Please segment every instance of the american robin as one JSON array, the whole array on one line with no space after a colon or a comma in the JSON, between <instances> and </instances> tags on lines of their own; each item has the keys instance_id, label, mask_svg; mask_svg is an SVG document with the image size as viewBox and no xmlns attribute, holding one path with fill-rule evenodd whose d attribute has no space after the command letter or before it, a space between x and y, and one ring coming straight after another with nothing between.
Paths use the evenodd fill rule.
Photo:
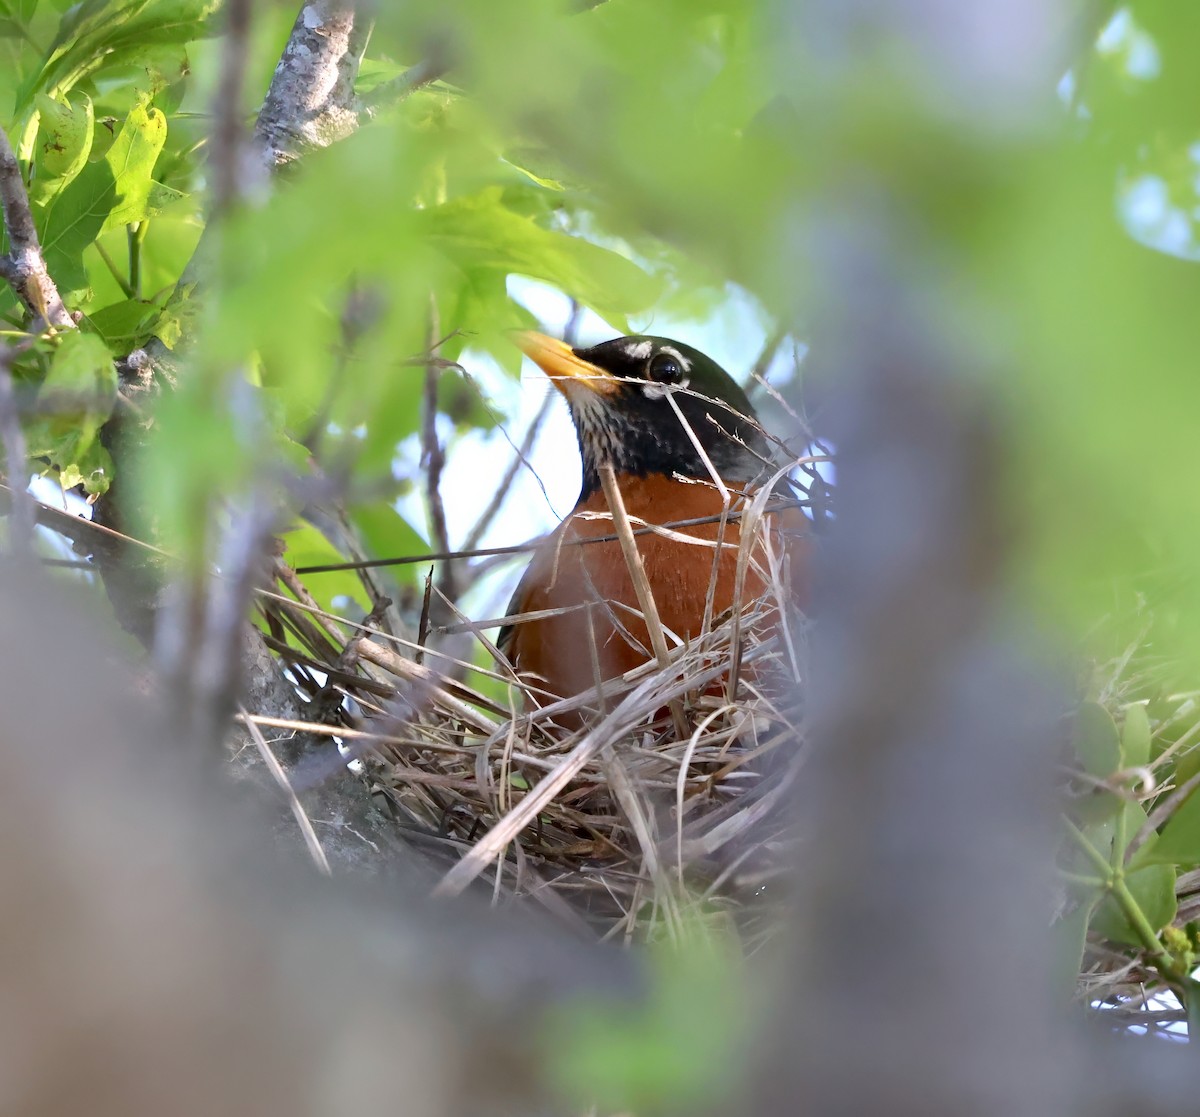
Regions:
<instances>
[{"instance_id":1,"label":"american robin","mask_svg":"<svg viewBox=\"0 0 1200 1117\"><path fill-rule=\"evenodd\" d=\"M531 331L518 339L523 351L544 371L568 402L582 458L582 488L574 509L536 551L513 596L508 616L559 610L556 615L517 620L503 628L496 643L520 675L537 677L539 687L559 697L574 696L620 674L653 658L651 639L602 485L601 468L610 465L633 528L684 523L664 533L638 533L635 538L661 625L683 641L700 635L706 614L715 619L734 605L740 521L723 516L723 507L736 514L779 469L745 392L716 362L689 345L662 337L629 335L580 349ZM793 505L785 516L792 584L802 596L808 520ZM765 563L755 563L744 578L741 602L753 601L766 593Z\"/></svg>"}]
</instances>

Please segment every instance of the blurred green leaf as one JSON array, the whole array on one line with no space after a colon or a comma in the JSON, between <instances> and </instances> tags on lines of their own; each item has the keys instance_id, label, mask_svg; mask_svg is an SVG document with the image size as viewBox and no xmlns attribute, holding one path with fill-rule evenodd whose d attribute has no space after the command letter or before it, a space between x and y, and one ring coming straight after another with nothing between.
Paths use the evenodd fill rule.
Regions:
<instances>
[{"instance_id":1,"label":"blurred green leaf","mask_svg":"<svg viewBox=\"0 0 1200 1117\"><path fill-rule=\"evenodd\" d=\"M73 330L62 336L51 360L48 373L38 392L38 411L26 424L27 449L31 457L48 459L66 489L82 483L89 493L100 493L107 489L112 479L112 466L107 453L96 440L100 426L108 419L116 400L117 377L109 350L98 336Z\"/></svg>"},{"instance_id":2,"label":"blurred green leaf","mask_svg":"<svg viewBox=\"0 0 1200 1117\"><path fill-rule=\"evenodd\" d=\"M1098 898L1098 893L1077 903L1069 914L1056 920L1052 927L1055 957L1055 982L1060 991L1062 1000L1066 1002L1074 992L1079 973L1092 913Z\"/></svg>"},{"instance_id":3,"label":"blurred green leaf","mask_svg":"<svg viewBox=\"0 0 1200 1117\"><path fill-rule=\"evenodd\" d=\"M428 546L423 537L389 504L381 502L359 502L348 507L348 515L353 525L360 534L372 558L388 558L419 555L427 552Z\"/></svg>"},{"instance_id":4,"label":"blurred green leaf","mask_svg":"<svg viewBox=\"0 0 1200 1117\"><path fill-rule=\"evenodd\" d=\"M31 73L18 94L18 113L30 105L37 92L59 97L88 77L129 64L154 46L162 44L184 44L211 32L206 18L219 6L217 0L83 0L68 9L40 66Z\"/></svg>"},{"instance_id":5,"label":"blurred green leaf","mask_svg":"<svg viewBox=\"0 0 1200 1117\"><path fill-rule=\"evenodd\" d=\"M1125 708L1121 740L1122 766L1127 768L1146 766L1150 761L1152 733L1146 706L1141 703L1133 703Z\"/></svg>"},{"instance_id":6,"label":"blurred green leaf","mask_svg":"<svg viewBox=\"0 0 1200 1117\"><path fill-rule=\"evenodd\" d=\"M295 524L281 535L285 548L284 559L292 567L311 565L334 564L348 560L315 526L306 520ZM329 572L306 577L305 584L321 607L331 612L344 613L344 608L335 608L335 599L345 598L355 601L364 612L370 611L371 605L360 578L353 570Z\"/></svg>"},{"instance_id":7,"label":"blurred green leaf","mask_svg":"<svg viewBox=\"0 0 1200 1117\"><path fill-rule=\"evenodd\" d=\"M500 187L494 187L468 198L457 199L420 214L433 244L464 269L491 268L501 275L518 274L552 283L621 328L627 330L626 315L650 307L662 284L627 259L586 240L543 229L528 218L518 215L503 204Z\"/></svg>"},{"instance_id":8,"label":"blurred green leaf","mask_svg":"<svg viewBox=\"0 0 1200 1117\"><path fill-rule=\"evenodd\" d=\"M579 1006L573 1013L561 1015L552 1023L556 1056L549 1069L564 1096L580 1105L596 1105L601 1112L656 1112L665 1107L686 1111L711 1102L732 1084L739 1040L743 1038L744 992L738 981L740 966L731 943L695 923L699 931L677 946L657 945L649 956L654 987L647 1004L639 1010L593 1003Z\"/></svg>"},{"instance_id":9,"label":"blurred green leaf","mask_svg":"<svg viewBox=\"0 0 1200 1117\"><path fill-rule=\"evenodd\" d=\"M1117 727L1110 713L1098 703L1089 701L1081 704L1075 716L1074 747L1085 770L1098 779L1106 779L1121 768L1121 740Z\"/></svg>"}]
</instances>

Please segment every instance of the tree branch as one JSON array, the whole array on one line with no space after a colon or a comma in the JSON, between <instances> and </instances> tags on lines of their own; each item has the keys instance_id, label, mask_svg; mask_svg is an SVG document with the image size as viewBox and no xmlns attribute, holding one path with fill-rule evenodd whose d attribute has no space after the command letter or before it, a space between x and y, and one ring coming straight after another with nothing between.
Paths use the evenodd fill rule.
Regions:
<instances>
[{"instance_id":1,"label":"tree branch","mask_svg":"<svg viewBox=\"0 0 1200 1117\"><path fill-rule=\"evenodd\" d=\"M0 257L0 277L7 281L34 318L34 332L41 333L42 323L54 328L65 329L74 328L75 322L63 303L57 288L46 267L19 164L6 134L0 128L0 207L9 242L9 254Z\"/></svg>"},{"instance_id":2,"label":"tree branch","mask_svg":"<svg viewBox=\"0 0 1200 1117\"><path fill-rule=\"evenodd\" d=\"M254 131L255 146L263 166L271 173L301 156L307 150L324 147L352 133L359 126L353 87L361 54L370 31L369 21L356 11L355 4L325 0L316 0L301 7L261 109Z\"/></svg>"}]
</instances>

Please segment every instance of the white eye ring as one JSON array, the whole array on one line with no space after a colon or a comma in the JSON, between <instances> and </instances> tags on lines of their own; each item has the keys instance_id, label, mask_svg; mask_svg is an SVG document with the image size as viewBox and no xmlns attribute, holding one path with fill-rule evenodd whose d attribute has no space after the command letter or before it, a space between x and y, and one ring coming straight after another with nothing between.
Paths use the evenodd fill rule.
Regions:
<instances>
[{"instance_id":1,"label":"white eye ring","mask_svg":"<svg viewBox=\"0 0 1200 1117\"><path fill-rule=\"evenodd\" d=\"M671 391L679 389L686 389L691 381L687 377L676 383L669 385L651 381L642 385L642 389L646 398L654 400L664 399Z\"/></svg>"}]
</instances>

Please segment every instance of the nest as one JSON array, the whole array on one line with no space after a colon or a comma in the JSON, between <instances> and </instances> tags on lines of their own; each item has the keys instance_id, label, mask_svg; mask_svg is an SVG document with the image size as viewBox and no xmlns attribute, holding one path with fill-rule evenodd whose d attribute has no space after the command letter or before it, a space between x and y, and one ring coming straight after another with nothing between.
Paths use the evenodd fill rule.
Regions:
<instances>
[{"instance_id":1,"label":"nest","mask_svg":"<svg viewBox=\"0 0 1200 1117\"><path fill-rule=\"evenodd\" d=\"M359 760L402 835L435 865L442 894L487 886L497 898L526 897L597 936L651 933L700 897L707 910L730 911L747 930L756 925L756 900L787 859L780 850L792 840L789 796L805 754L801 696L806 672L807 625L794 609L777 565L769 592L736 614L723 616L701 637L588 694L556 702L502 665L490 670L391 634L383 605L361 622L322 611L295 572L280 563L275 569L287 593L260 598L271 642L309 702L314 729L327 733ZM473 630L489 648L483 631L459 616L442 629Z\"/></svg>"}]
</instances>

